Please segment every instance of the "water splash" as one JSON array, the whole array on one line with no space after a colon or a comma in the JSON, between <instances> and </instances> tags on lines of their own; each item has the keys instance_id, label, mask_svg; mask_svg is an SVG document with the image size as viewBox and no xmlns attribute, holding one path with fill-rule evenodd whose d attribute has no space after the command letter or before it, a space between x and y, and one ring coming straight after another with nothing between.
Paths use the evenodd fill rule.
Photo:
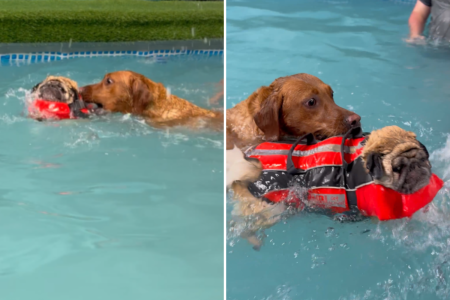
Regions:
<instances>
[{"instance_id":1,"label":"water splash","mask_svg":"<svg viewBox=\"0 0 450 300\"><path fill-rule=\"evenodd\" d=\"M442 172L444 180L450 180L450 133L446 138L446 142L443 148L437 150L432 152L430 156L430 160L432 161L433 165L433 167L437 168L438 170Z\"/></svg>"},{"instance_id":2,"label":"water splash","mask_svg":"<svg viewBox=\"0 0 450 300\"><path fill-rule=\"evenodd\" d=\"M76 148L82 146L87 146L90 148L99 143L99 137L95 132L91 131L87 132L72 133L73 136L70 142L68 142L64 143L65 146L69 148Z\"/></svg>"},{"instance_id":3,"label":"water splash","mask_svg":"<svg viewBox=\"0 0 450 300\"><path fill-rule=\"evenodd\" d=\"M276 290L275 294L270 295L261 299L262 300L290 300L295 299L290 296L291 291L291 287L289 285L285 284L277 287Z\"/></svg>"}]
</instances>

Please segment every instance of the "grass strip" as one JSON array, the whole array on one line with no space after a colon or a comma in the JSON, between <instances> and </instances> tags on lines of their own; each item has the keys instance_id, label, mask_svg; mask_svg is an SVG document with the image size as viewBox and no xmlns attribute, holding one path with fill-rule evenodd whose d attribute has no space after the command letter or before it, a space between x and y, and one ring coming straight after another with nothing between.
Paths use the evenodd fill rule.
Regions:
<instances>
[{"instance_id":1,"label":"grass strip","mask_svg":"<svg viewBox=\"0 0 450 300\"><path fill-rule=\"evenodd\" d=\"M70 42L111 42L134 41L176 40L215 38L224 38L224 19L223 2L165 1L115 0L0 0L0 43Z\"/></svg>"}]
</instances>

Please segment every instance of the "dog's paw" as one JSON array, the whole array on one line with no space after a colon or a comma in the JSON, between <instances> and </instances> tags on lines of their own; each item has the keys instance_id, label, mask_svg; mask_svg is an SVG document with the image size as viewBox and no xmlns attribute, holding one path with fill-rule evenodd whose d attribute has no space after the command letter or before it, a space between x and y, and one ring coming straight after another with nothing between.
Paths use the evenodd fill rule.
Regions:
<instances>
[{"instance_id":1,"label":"dog's paw","mask_svg":"<svg viewBox=\"0 0 450 300\"><path fill-rule=\"evenodd\" d=\"M266 236L263 231L260 235L259 234L258 236L256 231L248 230L247 231L243 231L241 234L241 237L247 239L248 242L252 245L252 249L256 250L254 251L259 251L261 248L263 244L263 242Z\"/></svg>"}]
</instances>

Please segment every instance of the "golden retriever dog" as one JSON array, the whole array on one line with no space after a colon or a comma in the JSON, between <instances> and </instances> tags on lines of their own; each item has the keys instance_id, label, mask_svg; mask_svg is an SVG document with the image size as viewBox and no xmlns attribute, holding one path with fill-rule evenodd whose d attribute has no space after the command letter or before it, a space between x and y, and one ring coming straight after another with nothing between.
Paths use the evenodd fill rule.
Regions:
<instances>
[{"instance_id":1,"label":"golden retriever dog","mask_svg":"<svg viewBox=\"0 0 450 300\"><path fill-rule=\"evenodd\" d=\"M245 182L259 177L261 167L258 161L245 159L242 150L263 141L275 141L288 136L298 137L308 133L313 133L316 139L321 140L334 135L344 134L352 128L360 126L360 115L338 106L334 101L332 88L318 78L312 75L302 73L278 78L268 86L263 86L254 92L246 99L227 111L226 116L226 186L232 188L235 198L242 200L236 202L234 214L247 216L257 214L257 220L252 224L258 227L270 226L279 220L277 216L286 209L283 203L272 205L255 198L246 189ZM255 238L252 232L247 237L258 248ZM242 184L244 188L239 188Z\"/></svg>"},{"instance_id":2,"label":"golden retriever dog","mask_svg":"<svg viewBox=\"0 0 450 300\"><path fill-rule=\"evenodd\" d=\"M101 82L94 84L85 86L81 88L81 92L83 99L87 102L92 102L102 106L107 111L113 112L128 113L143 117L149 125L160 128L175 126L184 126L192 128L211 128L217 130L223 130L223 112L209 110L199 107L188 101L174 95L170 94L163 84L154 82L142 75L131 71L119 71L106 74Z\"/></svg>"},{"instance_id":3,"label":"golden retriever dog","mask_svg":"<svg viewBox=\"0 0 450 300\"><path fill-rule=\"evenodd\" d=\"M226 118L226 128L230 138L227 143L227 149L232 150L233 144L240 148L256 144L264 140L273 141L285 136L301 136L308 133L313 133L318 140L344 133L353 127L359 126L361 117L353 112L338 106L334 101L332 88L315 76L303 73L276 79L270 86L264 86L258 89L246 99L227 111Z\"/></svg>"},{"instance_id":4,"label":"golden retriever dog","mask_svg":"<svg viewBox=\"0 0 450 300\"><path fill-rule=\"evenodd\" d=\"M286 136L298 137L308 133L313 133L316 139L321 140L331 136L345 133L351 128L360 126L360 115L338 106L334 101L332 88L313 75L302 73L276 79L270 86L263 86L251 94L248 98L227 111L226 118L226 142L227 146L226 157L226 183L228 187L236 180L241 180L249 170L254 170L253 163L258 169L258 162L251 163L244 159L242 151L245 147L257 144L265 140L274 141Z\"/></svg>"}]
</instances>

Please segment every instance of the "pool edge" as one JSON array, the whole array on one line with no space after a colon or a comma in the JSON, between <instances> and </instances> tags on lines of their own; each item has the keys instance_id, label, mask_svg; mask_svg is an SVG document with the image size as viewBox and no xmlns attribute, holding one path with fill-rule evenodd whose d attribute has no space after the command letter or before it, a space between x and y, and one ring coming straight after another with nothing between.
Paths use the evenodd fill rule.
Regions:
<instances>
[{"instance_id":1,"label":"pool edge","mask_svg":"<svg viewBox=\"0 0 450 300\"><path fill-rule=\"evenodd\" d=\"M31 52L57 52L61 53L95 51L151 51L164 49L177 50L215 50L224 48L224 39L206 39L204 40L190 40L168 41L150 41L128 42L102 42L52 43L35 43L31 44L27 43L0 43L0 54L26 53Z\"/></svg>"}]
</instances>

